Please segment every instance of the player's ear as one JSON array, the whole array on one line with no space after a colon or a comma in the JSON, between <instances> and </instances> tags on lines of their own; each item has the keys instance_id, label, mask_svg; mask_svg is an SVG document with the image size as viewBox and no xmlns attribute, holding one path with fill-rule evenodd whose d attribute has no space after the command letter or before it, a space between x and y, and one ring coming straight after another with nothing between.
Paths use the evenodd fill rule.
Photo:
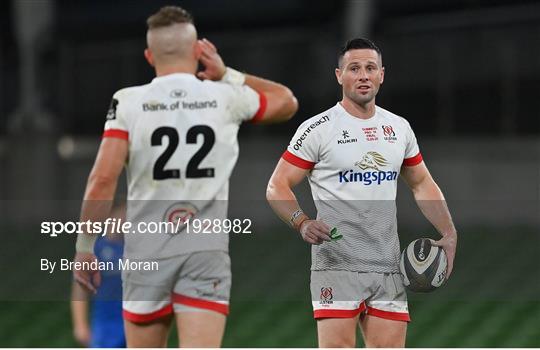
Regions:
<instances>
[{"instance_id":1,"label":"player's ear","mask_svg":"<svg viewBox=\"0 0 540 350\"><path fill-rule=\"evenodd\" d=\"M193 52L194 54L194 58L198 61L199 61L202 54L201 40L196 40L194 44Z\"/></svg>"},{"instance_id":2,"label":"player's ear","mask_svg":"<svg viewBox=\"0 0 540 350\"><path fill-rule=\"evenodd\" d=\"M144 54L145 58L149 64L153 67L154 67L154 59L151 51L148 48L144 50Z\"/></svg>"},{"instance_id":3,"label":"player's ear","mask_svg":"<svg viewBox=\"0 0 540 350\"><path fill-rule=\"evenodd\" d=\"M341 72L342 71L338 68L336 68L335 71L336 78L339 84L342 85Z\"/></svg>"},{"instance_id":4,"label":"player's ear","mask_svg":"<svg viewBox=\"0 0 540 350\"><path fill-rule=\"evenodd\" d=\"M384 81L385 69L386 68L382 67L381 72L381 79L380 83L381 85Z\"/></svg>"}]
</instances>

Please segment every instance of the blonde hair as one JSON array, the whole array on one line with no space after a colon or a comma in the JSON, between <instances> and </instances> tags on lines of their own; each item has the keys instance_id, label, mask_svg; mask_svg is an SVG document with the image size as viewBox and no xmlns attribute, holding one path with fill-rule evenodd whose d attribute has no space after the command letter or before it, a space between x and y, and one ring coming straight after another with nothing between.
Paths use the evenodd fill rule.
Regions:
<instances>
[{"instance_id":1,"label":"blonde hair","mask_svg":"<svg viewBox=\"0 0 540 350\"><path fill-rule=\"evenodd\" d=\"M149 30L157 28L167 27L174 24L178 24L187 23L192 24L194 23L192 15L189 12L182 8L177 6L164 6L157 12L149 17L146 22Z\"/></svg>"}]
</instances>

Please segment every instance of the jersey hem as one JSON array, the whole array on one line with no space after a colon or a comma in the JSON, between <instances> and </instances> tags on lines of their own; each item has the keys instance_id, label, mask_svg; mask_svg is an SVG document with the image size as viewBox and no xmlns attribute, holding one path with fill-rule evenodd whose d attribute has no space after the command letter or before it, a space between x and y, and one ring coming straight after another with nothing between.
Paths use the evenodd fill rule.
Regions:
<instances>
[{"instance_id":1,"label":"jersey hem","mask_svg":"<svg viewBox=\"0 0 540 350\"><path fill-rule=\"evenodd\" d=\"M223 252L228 254L229 250L226 248L215 248L213 249L207 249L193 250L182 252L175 253L175 254L159 256L153 255L155 256L134 256L131 254L124 254L124 258L128 259L141 260L148 260L152 259L157 260L161 260L179 257L180 256L185 255L202 252L209 252L216 251Z\"/></svg>"},{"instance_id":2,"label":"jersey hem","mask_svg":"<svg viewBox=\"0 0 540 350\"><path fill-rule=\"evenodd\" d=\"M366 273L373 273L382 274L387 273L396 274L400 274L402 273L398 270L400 269L392 270L376 270L356 269L338 268L332 267L334 268L315 268L311 267L310 271L322 271L320 272L328 271L345 271L349 272Z\"/></svg>"}]
</instances>

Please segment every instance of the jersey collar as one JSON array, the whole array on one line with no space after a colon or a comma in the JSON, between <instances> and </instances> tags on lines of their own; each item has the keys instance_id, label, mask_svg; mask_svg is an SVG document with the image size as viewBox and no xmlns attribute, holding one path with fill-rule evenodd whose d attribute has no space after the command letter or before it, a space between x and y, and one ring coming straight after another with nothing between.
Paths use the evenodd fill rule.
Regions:
<instances>
[{"instance_id":1,"label":"jersey collar","mask_svg":"<svg viewBox=\"0 0 540 350\"><path fill-rule=\"evenodd\" d=\"M197 80L197 79L194 74L186 73L171 73L173 74L169 74L158 77L155 77L152 81L152 83L161 81L165 81L177 79L188 79Z\"/></svg>"},{"instance_id":2,"label":"jersey collar","mask_svg":"<svg viewBox=\"0 0 540 350\"><path fill-rule=\"evenodd\" d=\"M351 118L360 122L367 123L367 122L371 122L375 120L379 117L380 113L380 108L377 106L375 106L375 112L373 116L367 119L362 119L352 115L348 112L345 109L341 104L340 102L337 102L336 107L341 113L342 114L348 118L348 119Z\"/></svg>"}]
</instances>

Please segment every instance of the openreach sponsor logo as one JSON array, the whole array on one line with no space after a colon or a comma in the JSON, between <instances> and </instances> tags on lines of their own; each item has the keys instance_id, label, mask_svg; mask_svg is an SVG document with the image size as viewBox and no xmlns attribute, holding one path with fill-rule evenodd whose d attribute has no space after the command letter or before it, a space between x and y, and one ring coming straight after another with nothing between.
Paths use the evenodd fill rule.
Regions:
<instances>
[{"instance_id":1,"label":"openreach sponsor logo","mask_svg":"<svg viewBox=\"0 0 540 350\"><path fill-rule=\"evenodd\" d=\"M301 135L297 139L293 147L295 150L299 150L302 146L303 142L309 134L312 131L318 126L330 120L328 116L327 117L326 115L321 118L308 126Z\"/></svg>"},{"instance_id":2,"label":"openreach sponsor logo","mask_svg":"<svg viewBox=\"0 0 540 350\"><path fill-rule=\"evenodd\" d=\"M359 182L365 185L377 184L378 185L385 181L396 181L398 175L397 171L385 171L380 169L389 164L383 156L377 152L372 151L365 154L360 161L356 161L354 165L364 171L345 170L347 171L339 171L338 175L340 183ZM374 171L365 171L370 169Z\"/></svg>"}]
</instances>

